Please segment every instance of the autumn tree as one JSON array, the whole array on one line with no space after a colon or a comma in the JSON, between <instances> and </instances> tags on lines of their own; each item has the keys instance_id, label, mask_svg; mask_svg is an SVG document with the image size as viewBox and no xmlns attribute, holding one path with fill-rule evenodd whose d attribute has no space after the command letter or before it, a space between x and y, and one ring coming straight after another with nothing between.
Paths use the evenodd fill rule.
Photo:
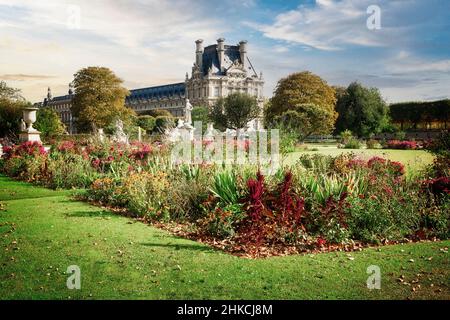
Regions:
<instances>
[{"instance_id":1,"label":"autumn tree","mask_svg":"<svg viewBox=\"0 0 450 320\"><path fill-rule=\"evenodd\" d=\"M209 116L219 130L228 128L237 130L246 127L248 122L259 117L260 113L260 108L255 97L245 93L232 93L226 97L219 98L216 103L212 108Z\"/></svg>"},{"instance_id":2,"label":"autumn tree","mask_svg":"<svg viewBox=\"0 0 450 320\"><path fill-rule=\"evenodd\" d=\"M328 134L333 130L335 121L337 116L335 109L336 98L334 89L318 76L310 72L306 71L292 74L285 78L279 80L273 96L265 110L265 121L266 125L272 126L276 123L275 119L283 119L283 113L290 111L284 118L294 118L303 121L298 125L305 128L298 128L299 132L299 136L304 138L311 134Z\"/></svg>"},{"instance_id":3,"label":"autumn tree","mask_svg":"<svg viewBox=\"0 0 450 320\"><path fill-rule=\"evenodd\" d=\"M339 115L336 124L336 133L346 130L351 130L356 136L365 137L381 132L388 125L389 121L388 115L389 109L377 88L367 88L357 82L353 82L348 87L338 98L336 108Z\"/></svg>"},{"instance_id":4,"label":"autumn tree","mask_svg":"<svg viewBox=\"0 0 450 320\"><path fill-rule=\"evenodd\" d=\"M116 119L123 116L130 117L130 110L124 106L126 96L130 93L128 90L122 86L123 81L114 74L110 69L102 67L88 67L78 71L74 76L75 77L73 82L75 91L75 95L73 100L72 111L79 129L83 130L99 128L104 128L111 124Z\"/></svg>"}]
</instances>

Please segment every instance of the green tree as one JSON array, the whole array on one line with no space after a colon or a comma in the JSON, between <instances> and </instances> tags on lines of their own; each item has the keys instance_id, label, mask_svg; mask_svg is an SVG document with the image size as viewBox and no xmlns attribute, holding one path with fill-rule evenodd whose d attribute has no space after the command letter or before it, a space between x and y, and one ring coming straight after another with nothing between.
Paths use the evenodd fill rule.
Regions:
<instances>
[{"instance_id":1,"label":"green tree","mask_svg":"<svg viewBox=\"0 0 450 320\"><path fill-rule=\"evenodd\" d=\"M36 123L34 125L35 128L40 131L44 139L46 139L54 135L64 134L65 130L65 127L60 118L58 113L50 108L46 107L47 108L42 108L38 110Z\"/></svg>"},{"instance_id":2,"label":"green tree","mask_svg":"<svg viewBox=\"0 0 450 320\"><path fill-rule=\"evenodd\" d=\"M336 105L336 109L339 114L336 124L336 132L338 133L348 129L358 136L361 137L366 137L380 132L387 127L389 120L388 114L389 110L378 89L376 88L367 88L356 82L352 82L346 90L345 94L342 94L339 98Z\"/></svg>"},{"instance_id":3,"label":"green tree","mask_svg":"<svg viewBox=\"0 0 450 320\"><path fill-rule=\"evenodd\" d=\"M21 90L16 88L8 87L8 86L5 81L0 81L0 99L5 99L13 101L25 101L25 100L21 94Z\"/></svg>"},{"instance_id":4,"label":"green tree","mask_svg":"<svg viewBox=\"0 0 450 320\"><path fill-rule=\"evenodd\" d=\"M88 128L104 128L110 124L116 119L118 115L129 115L124 104L126 97L130 92L122 86L123 81L114 74L110 69L102 67L88 67L78 71L74 76L75 78L73 82L75 91L75 95L73 100L72 111L76 120L77 125L82 132Z\"/></svg>"},{"instance_id":5,"label":"green tree","mask_svg":"<svg viewBox=\"0 0 450 320\"><path fill-rule=\"evenodd\" d=\"M173 127L174 127L175 123L174 119L173 117L161 116L157 116L155 119L155 130L160 133L164 133L166 129Z\"/></svg>"},{"instance_id":6,"label":"green tree","mask_svg":"<svg viewBox=\"0 0 450 320\"><path fill-rule=\"evenodd\" d=\"M22 109L26 107L31 107L30 103L25 101L25 100L21 95L21 90L9 87L7 85L4 81L0 81L0 137L6 137L15 138L20 130L20 120L22 117Z\"/></svg>"},{"instance_id":7,"label":"green tree","mask_svg":"<svg viewBox=\"0 0 450 320\"><path fill-rule=\"evenodd\" d=\"M266 125L274 125L273 120L278 116L283 115L286 111L293 110L303 120L307 119L307 126L304 130L303 136L307 136L307 133L311 131L308 127L309 125L320 124L320 128L312 132L316 134L329 134L333 129L337 114L335 110L336 97L335 96L335 90L331 87L322 79L318 76L310 72L306 71L292 74L285 78L279 80L273 96L265 110L265 121Z\"/></svg>"},{"instance_id":8,"label":"green tree","mask_svg":"<svg viewBox=\"0 0 450 320\"><path fill-rule=\"evenodd\" d=\"M152 132L155 128L156 124L156 120L155 117L148 115L143 115L138 117L138 125L148 133Z\"/></svg>"},{"instance_id":9,"label":"green tree","mask_svg":"<svg viewBox=\"0 0 450 320\"><path fill-rule=\"evenodd\" d=\"M213 106L209 115L210 118L219 129L224 129L228 128L237 130L245 127L249 121L256 119L260 114L260 110L255 97L244 93L233 93L224 98L219 98L215 105Z\"/></svg>"},{"instance_id":10,"label":"green tree","mask_svg":"<svg viewBox=\"0 0 450 320\"><path fill-rule=\"evenodd\" d=\"M205 132L209 121L209 108L206 106L195 106L191 112L192 121L193 123L201 121L202 123L202 131Z\"/></svg>"},{"instance_id":11,"label":"green tree","mask_svg":"<svg viewBox=\"0 0 450 320\"><path fill-rule=\"evenodd\" d=\"M147 110L140 113L142 115L149 115L155 118L159 116L169 117L173 117L172 113L170 111L163 109L156 109L152 110Z\"/></svg>"},{"instance_id":12,"label":"green tree","mask_svg":"<svg viewBox=\"0 0 450 320\"><path fill-rule=\"evenodd\" d=\"M313 134L320 134L329 133L330 129L328 119L334 115L328 110L317 106L313 104L300 104L291 109L284 112L280 115L275 117L274 120L275 126L281 129L283 134L287 134L287 132L294 133L298 141L304 141L309 136Z\"/></svg>"}]
</instances>

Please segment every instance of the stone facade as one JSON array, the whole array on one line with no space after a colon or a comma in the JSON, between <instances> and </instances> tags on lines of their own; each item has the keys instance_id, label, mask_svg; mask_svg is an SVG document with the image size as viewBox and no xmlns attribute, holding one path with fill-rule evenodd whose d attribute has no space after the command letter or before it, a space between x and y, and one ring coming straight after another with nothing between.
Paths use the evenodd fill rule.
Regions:
<instances>
[{"instance_id":1,"label":"stone facade","mask_svg":"<svg viewBox=\"0 0 450 320\"><path fill-rule=\"evenodd\" d=\"M183 117L184 115L186 102L185 83L176 83L167 85L130 90L130 94L126 99L125 104L134 110L139 114L149 110L160 109L168 110L176 117Z\"/></svg>"},{"instance_id":2,"label":"stone facade","mask_svg":"<svg viewBox=\"0 0 450 320\"><path fill-rule=\"evenodd\" d=\"M150 110L159 109L169 110L175 117L185 117L186 99L189 99L191 104L195 106L211 106L218 98L226 96L231 93L238 92L246 93L255 96L262 110L264 100L263 95L263 88L264 82L262 72L258 75L247 55L247 41L242 41L237 45L225 45L224 38L219 38L216 44L203 48L203 40L196 40L195 60L190 78L187 72L185 82L130 90L130 94L126 99L125 104L140 114ZM53 97L50 88L48 88L47 96L42 103L34 104L39 107L50 107L58 113L70 134L77 133L71 111L72 100L74 95L73 88L69 86L68 95Z\"/></svg>"},{"instance_id":3,"label":"stone facade","mask_svg":"<svg viewBox=\"0 0 450 320\"><path fill-rule=\"evenodd\" d=\"M237 45L233 46L224 44L224 38L219 38L216 45L211 45L203 48L203 40L196 40L196 58L192 70L191 78L186 73L186 86L187 96L193 105L204 105L211 106L218 98L226 96L231 93L238 92L246 93L255 96L258 100L259 105L262 107L263 103L263 89L264 81L261 73L258 75L247 55L247 41L242 41Z\"/></svg>"},{"instance_id":4,"label":"stone facade","mask_svg":"<svg viewBox=\"0 0 450 320\"><path fill-rule=\"evenodd\" d=\"M40 107L49 107L54 110L59 114L62 121L65 125L67 129L68 133L72 134L77 132L76 131L71 110L73 96L74 96L72 87L69 84L69 90L67 95L61 96L53 97L50 88L48 88L47 96L42 103L35 106Z\"/></svg>"}]
</instances>

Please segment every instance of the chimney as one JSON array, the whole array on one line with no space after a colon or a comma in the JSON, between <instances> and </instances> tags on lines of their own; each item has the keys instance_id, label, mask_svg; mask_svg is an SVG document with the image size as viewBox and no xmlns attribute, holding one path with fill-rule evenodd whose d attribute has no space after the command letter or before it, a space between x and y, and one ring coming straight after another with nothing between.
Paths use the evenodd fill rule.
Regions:
<instances>
[{"instance_id":1,"label":"chimney","mask_svg":"<svg viewBox=\"0 0 450 320\"><path fill-rule=\"evenodd\" d=\"M201 39L197 39L199 40L195 41L196 45L196 63L199 68L202 69L203 51L203 40Z\"/></svg>"},{"instance_id":2,"label":"chimney","mask_svg":"<svg viewBox=\"0 0 450 320\"><path fill-rule=\"evenodd\" d=\"M247 41L245 40L243 40L239 42L239 46L240 58L241 62L244 67L244 69L247 63Z\"/></svg>"},{"instance_id":3,"label":"chimney","mask_svg":"<svg viewBox=\"0 0 450 320\"><path fill-rule=\"evenodd\" d=\"M223 71L224 67L225 52L224 43L225 39L223 38L219 38L217 41L217 48L220 70Z\"/></svg>"}]
</instances>

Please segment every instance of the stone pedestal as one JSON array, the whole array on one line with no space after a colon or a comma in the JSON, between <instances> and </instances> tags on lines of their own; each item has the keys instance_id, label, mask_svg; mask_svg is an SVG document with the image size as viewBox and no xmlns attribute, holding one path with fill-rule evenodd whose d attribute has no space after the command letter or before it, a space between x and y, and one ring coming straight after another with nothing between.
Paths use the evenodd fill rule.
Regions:
<instances>
[{"instance_id":1,"label":"stone pedestal","mask_svg":"<svg viewBox=\"0 0 450 320\"><path fill-rule=\"evenodd\" d=\"M19 134L19 138L20 142L25 142L29 141L34 142L42 142L40 138L40 132L36 131L32 132L23 132Z\"/></svg>"}]
</instances>

